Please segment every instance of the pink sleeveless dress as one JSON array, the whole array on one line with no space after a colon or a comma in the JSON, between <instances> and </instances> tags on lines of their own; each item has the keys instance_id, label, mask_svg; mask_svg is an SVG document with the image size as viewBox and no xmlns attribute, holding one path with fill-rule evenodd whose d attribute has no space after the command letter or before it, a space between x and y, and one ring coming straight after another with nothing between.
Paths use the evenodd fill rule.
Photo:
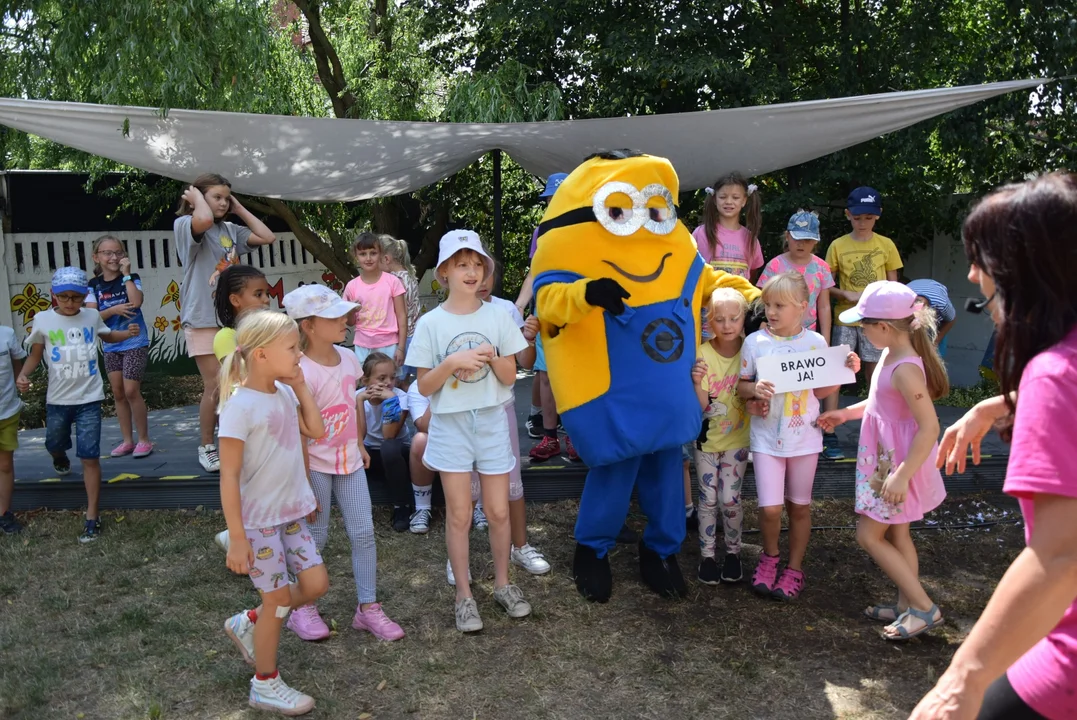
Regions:
<instances>
[{"instance_id":1,"label":"pink sleeveless dress","mask_svg":"<svg viewBox=\"0 0 1077 720\"><path fill-rule=\"evenodd\" d=\"M894 472L904 459L918 430L918 425L902 395L892 384L893 371L901 364L915 364L923 373L923 363L919 357L904 358L888 366L883 364L886 358L885 352L871 380L869 395L861 426L856 469L856 494L855 511L882 523L900 524L918 521L941 504L946 494L942 476L936 465L938 446L937 441L924 463L911 479L905 501L896 505L884 501L872 488L872 479L878 485Z\"/></svg>"}]
</instances>

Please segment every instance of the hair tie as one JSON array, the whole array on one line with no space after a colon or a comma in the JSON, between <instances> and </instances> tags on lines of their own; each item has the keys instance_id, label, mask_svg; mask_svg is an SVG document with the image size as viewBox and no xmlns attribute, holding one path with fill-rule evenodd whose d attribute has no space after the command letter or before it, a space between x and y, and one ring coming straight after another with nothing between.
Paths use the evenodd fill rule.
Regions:
<instances>
[{"instance_id":1,"label":"hair tie","mask_svg":"<svg viewBox=\"0 0 1077 720\"><path fill-rule=\"evenodd\" d=\"M923 301L918 300L914 302L912 308L914 313L919 312L924 309L925 305Z\"/></svg>"},{"instance_id":2,"label":"hair tie","mask_svg":"<svg viewBox=\"0 0 1077 720\"><path fill-rule=\"evenodd\" d=\"M758 186L754 184L749 184L747 187L747 193L749 196L751 195L758 190Z\"/></svg>"},{"instance_id":3,"label":"hair tie","mask_svg":"<svg viewBox=\"0 0 1077 720\"><path fill-rule=\"evenodd\" d=\"M235 350L235 352L242 354L243 351L243 347L237 343Z\"/></svg>"},{"instance_id":4,"label":"hair tie","mask_svg":"<svg viewBox=\"0 0 1077 720\"><path fill-rule=\"evenodd\" d=\"M914 317L910 324L911 330L916 331L920 330L922 326L921 322L918 318Z\"/></svg>"},{"instance_id":5,"label":"hair tie","mask_svg":"<svg viewBox=\"0 0 1077 720\"><path fill-rule=\"evenodd\" d=\"M706 194L709 195L713 195L715 191L713 187L707 187L704 188Z\"/></svg>"}]
</instances>

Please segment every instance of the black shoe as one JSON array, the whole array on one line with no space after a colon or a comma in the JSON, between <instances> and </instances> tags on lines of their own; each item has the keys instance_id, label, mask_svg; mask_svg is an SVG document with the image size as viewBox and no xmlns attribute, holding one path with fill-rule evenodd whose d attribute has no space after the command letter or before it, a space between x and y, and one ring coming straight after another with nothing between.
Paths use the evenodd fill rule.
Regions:
<instances>
[{"instance_id":1,"label":"black shoe","mask_svg":"<svg viewBox=\"0 0 1077 720\"><path fill-rule=\"evenodd\" d=\"M529 416L526 422L526 426L529 438L538 439L543 437L543 430L542 417L541 413L540 413Z\"/></svg>"},{"instance_id":2,"label":"black shoe","mask_svg":"<svg viewBox=\"0 0 1077 720\"><path fill-rule=\"evenodd\" d=\"M624 524L621 529L616 538L616 542L619 544L634 544L640 541L639 535L626 524Z\"/></svg>"},{"instance_id":3,"label":"black shoe","mask_svg":"<svg viewBox=\"0 0 1077 720\"><path fill-rule=\"evenodd\" d=\"M0 532L7 534L15 534L19 533L23 530L23 526L19 523L17 521L11 510L0 515Z\"/></svg>"},{"instance_id":4,"label":"black shoe","mask_svg":"<svg viewBox=\"0 0 1077 720\"><path fill-rule=\"evenodd\" d=\"M694 507L689 515L686 516L686 532L691 533L698 532L698 515L696 510Z\"/></svg>"},{"instance_id":5,"label":"black shoe","mask_svg":"<svg viewBox=\"0 0 1077 720\"><path fill-rule=\"evenodd\" d=\"M57 474L62 476L70 473L71 465L66 452L63 452L52 456L53 460L53 467Z\"/></svg>"},{"instance_id":6,"label":"black shoe","mask_svg":"<svg viewBox=\"0 0 1077 720\"><path fill-rule=\"evenodd\" d=\"M79 543L89 543L97 540L101 532L101 524L99 519L93 519L95 520L86 519L84 526L84 530L79 539Z\"/></svg>"},{"instance_id":7,"label":"black shoe","mask_svg":"<svg viewBox=\"0 0 1077 720\"><path fill-rule=\"evenodd\" d=\"M701 583L714 586L720 583L719 569L715 560L713 557L705 557L700 564L698 570L698 579Z\"/></svg>"},{"instance_id":8,"label":"black shoe","mask_svg":"<svg viewBox=\"0 0 1077 720\"><path fill-rule=\"evenodd\" d=\"M663 559L654 550L647 548L641 540L639 546L639 555L641 578L646 585L658 594L670 598L687 597L687 589L675 554Z\"/></svg>"},{"instance_id":9,"label":"black shoe","mask_svg":"<svg viewBox=\"0 0 1077 720\"><path fill-rule=\"evenodd\" d=\"M743 570L739 554L734 554L730 553L725 556L721 572L721 581L724 583L735 583L743 580Z\"/></svg>"},{"instance_id":10,"label":"black shoe","mask_svg":"<svg viewBox=\"0 0 1077 720\"><path fill-rule=\"evenodd\" d=\"M594 549L577 543L573 565L573 575L578 590L585 599L594 602L604 603L608 601L612 592L612 575L608 555L599 559Z\"/></svg>"},{"instance_id":11,"label":"black shoe","mask_svg":"<svg viewBox=\"0 0 1077 720\"><path fill-rule=\"evenodd\" d=\"M410 530L410 508L406 507L398 506L393 509L391 521L393 529L397 532L405 532Z\"/></svg>"}]
</instances>

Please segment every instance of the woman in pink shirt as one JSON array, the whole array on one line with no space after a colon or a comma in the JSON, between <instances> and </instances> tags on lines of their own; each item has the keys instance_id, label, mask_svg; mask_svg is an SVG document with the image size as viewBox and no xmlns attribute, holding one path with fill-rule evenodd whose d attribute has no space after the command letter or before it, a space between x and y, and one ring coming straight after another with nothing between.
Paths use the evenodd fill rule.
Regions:
<instances>
[{"instance_id":1,"label":"woman in pink shirt","mask_svg":"<svg viewBox=\"0 0 1077 720\"><path fill-rule=\"evenodd\" d=\"M1006 186L984 199L967 218L962 233L971 265L969 276L988 300L985 306L998 328L994 363L1004 396L980 403L945 433L938 456L950 472L955 464L962 470L967 449L972 445L974 463L979 460L979 442L996 420L1003 419L1002 434L1013 438L1004 491L1018 498L1026 529L1026 547L1005 573L978 622L955 654L949 667L913 712L913 719L968 719L1077 718L1077 522L1077 478L1072 470L1077 454L1077 360L1077 292L1072 279L1077 276L1077 175L1050 174L1022 184Z\"/></svg>"}]
</instances>

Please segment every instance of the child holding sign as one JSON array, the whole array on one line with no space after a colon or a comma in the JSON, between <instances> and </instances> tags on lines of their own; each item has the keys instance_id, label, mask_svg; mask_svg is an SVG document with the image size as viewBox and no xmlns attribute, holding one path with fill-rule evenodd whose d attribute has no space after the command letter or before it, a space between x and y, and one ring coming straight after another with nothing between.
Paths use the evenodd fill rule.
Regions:
<instances>
[{"instance_id":1,"label":"child holding sign","mask_svg":"<svg viewBox=\"0 0 1077 720\"><path fill-rule=\"evenodd\" d=\"M856 472L857 540L899 588L896 605L876 605L865 610L869 618L891 622L883 632L887 640L908 640L944 622L941 613L919 583L917 554L908 526L939 506L945 497L945 488L936 462L939 421L932 401L949 393L947 374L934 344L934 312L918 301L916 291L896 282L880 281L869 284L855 307L840 314L842 323L859 322L869 342L882 350L879 365L871 380L868 400L844 409L822 414L817 423L828 430L850 420L862 420Z\"/></svg>"},{"instance_id":2,"label":"child holding sign","mask_svg":"<svg viewBox=\"0 0 1077 720\"><path fill-rule=\"evenodd\" d=\"M822 432L814 423L819 414L819 400L836 392L840 386L816 387L808 380L792 391L776 393L773 379L757 377L757 360L763 357L827 349L824 336L803 327L802 320L809 303L809 289L803 276L796 272L777 274L764 285L762 295L768 327L752 334L744 342L741 352L741 367L738 393L745 401L754 398L771 403L765 417L752 416L750 438L756 477L763 550L751 582L755 593L787 601L798 597L805 583L802 565L811 530L810 508L812 487L819 455L822 449ZM780 529L783 503L789 514L789 560L782 574L778 574ZM859 356L849 352L845 365L856 373L860 365Z\"/></svg>"}]
</instances>

